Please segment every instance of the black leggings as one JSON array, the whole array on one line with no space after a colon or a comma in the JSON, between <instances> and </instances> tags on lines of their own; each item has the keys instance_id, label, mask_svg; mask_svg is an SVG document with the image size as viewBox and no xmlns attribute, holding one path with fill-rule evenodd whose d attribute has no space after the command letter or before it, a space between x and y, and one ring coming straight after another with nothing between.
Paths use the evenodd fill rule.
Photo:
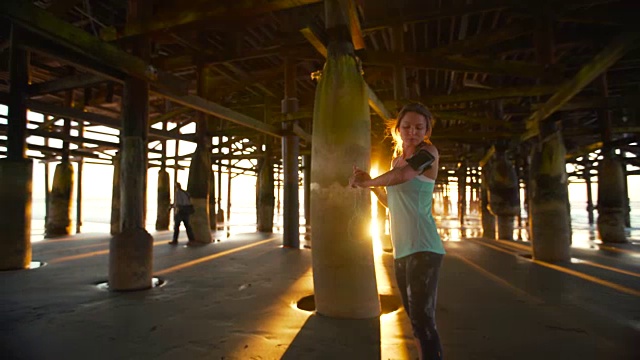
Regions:
<instances>
[{"instance_id":1,"label":"black leggings","mask_svg":"<svg viewBox=\"0 0 640 360\"><path fill-rule=\"evenodd\" d=\"M411 321L414 336L419 340L424 360L443 359L442 350L439 335L436 328L435 315L439 271L442 263L443 255L430 252L419 252L395 260L394 264L397 283L401 294L404 307Z\"/></svg>"}]
</instances>

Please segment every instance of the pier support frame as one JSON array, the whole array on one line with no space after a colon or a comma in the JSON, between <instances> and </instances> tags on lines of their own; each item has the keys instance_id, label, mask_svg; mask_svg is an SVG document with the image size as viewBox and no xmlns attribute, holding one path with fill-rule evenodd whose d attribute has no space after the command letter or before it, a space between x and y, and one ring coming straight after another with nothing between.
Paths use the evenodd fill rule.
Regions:
<instances>
[{"instance_id":1,"label":"pier support frame","mask_svg":"<svg viewBox=\"0 0 640 360\"><path fill-rule=\"evenodd\" d=\"M20 31L14 24L11 29L9 70L10 80L9 107L7 131L7 157L0 160L0 203L4 205L0 207L0 270L24 269L29 267L32 257L30 233L31 225L32 161L26 158L26 139L27 109L26 104L29 75L30 54L19 47L20 39Z\"/></svg>"}]
</instances>

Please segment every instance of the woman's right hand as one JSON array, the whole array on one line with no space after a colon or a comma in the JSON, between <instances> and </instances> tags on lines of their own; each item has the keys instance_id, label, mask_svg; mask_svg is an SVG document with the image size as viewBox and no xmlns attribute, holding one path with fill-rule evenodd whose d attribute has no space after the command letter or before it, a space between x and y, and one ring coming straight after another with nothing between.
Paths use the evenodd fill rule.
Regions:
<instances>
[{"instance_id":1,"label":"woman's right hand","mask_svg":"<svg viewBox=\"0 0 640 360\"><path fill-rule=\"evenodd\" d=\"M350 178L349 179L349 184L352 188L361 187L366 187L363 183L364 182L371 179L371 177L368 173L361 169L360 169L354 165L353 168L353 172Z\"/></svg>"}]
</instances>

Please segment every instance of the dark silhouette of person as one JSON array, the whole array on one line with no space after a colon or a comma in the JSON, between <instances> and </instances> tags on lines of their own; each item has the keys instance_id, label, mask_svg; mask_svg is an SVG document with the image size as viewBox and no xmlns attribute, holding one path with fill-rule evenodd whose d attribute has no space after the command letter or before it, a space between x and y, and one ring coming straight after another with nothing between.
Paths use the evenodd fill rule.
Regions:
<instances>
[{"instance_id":1,"label":"dark silhouette of person","mask_svg":"<svg viewBox=\"0 0 640 360\"><path fill-rule=\"evenodd\" d=\"M194 242L194 236L190 221L190 217L194 210L189 194L184 190L182 188L180 183L176 183L175 200L173 205L174 211L174 229L173 240L168 244L177 245L180 228L180 224L184 223L189 241L190 242Z\"/></svg>"}]
</instances>

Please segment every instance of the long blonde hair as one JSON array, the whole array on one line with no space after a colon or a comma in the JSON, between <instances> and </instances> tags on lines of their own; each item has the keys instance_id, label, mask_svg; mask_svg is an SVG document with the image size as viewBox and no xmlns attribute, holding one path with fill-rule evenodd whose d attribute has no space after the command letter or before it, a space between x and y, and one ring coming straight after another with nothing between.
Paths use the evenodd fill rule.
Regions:
<instances>
[{"instance_id":1,"label":"long blonde hair","mask_svg":"<svg viewBox=\"0 0 640 360\"><path fill-rule=\"evenodd\" d=\"M402 141L399 130L400 125L403 118L408 112L413 112L421 115L425 117L427 130L424 138L424 142L431 143L430 138L433 127L433 116L426 106L420 103L415 102L406 105L400 110L396 119L392 119L386 122L388 132L392 138L394 151L393 156L394 158L398 156L402 153Z\"/></svg>"}]
</instances>

